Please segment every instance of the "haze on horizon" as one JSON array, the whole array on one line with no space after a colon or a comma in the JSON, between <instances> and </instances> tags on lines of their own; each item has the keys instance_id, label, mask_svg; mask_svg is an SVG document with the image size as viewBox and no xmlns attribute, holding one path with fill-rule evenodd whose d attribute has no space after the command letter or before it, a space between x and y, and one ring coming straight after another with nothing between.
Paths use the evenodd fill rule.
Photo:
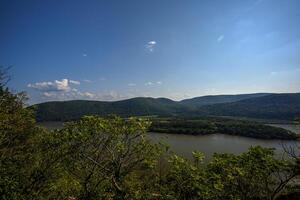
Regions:
<instances>
[{"instance_id":1,"label":"haze on horizon","mask_svg":"<svg viewBox=\"0 0 300 200\"><path fill-rule=\"evenodd\" d=\"M189 0L185 1L139 0L117 1L102 0L75 1L0 0L0 66L12 66L10 73L13 77L8 86L17 91L27 91L31 103L55 100L90 99L93 100L117 100L140 96L164 97L176 100L198 96L218 94L232 94L266 92L300 92L300 0L227 0Z\"/></svg>"}]
</instances>

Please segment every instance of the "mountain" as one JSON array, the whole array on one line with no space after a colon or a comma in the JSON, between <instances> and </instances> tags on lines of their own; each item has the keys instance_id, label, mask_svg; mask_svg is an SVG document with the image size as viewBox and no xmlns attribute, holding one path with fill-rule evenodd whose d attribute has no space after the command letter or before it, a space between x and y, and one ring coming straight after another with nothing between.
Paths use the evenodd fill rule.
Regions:
<instances>
[{"instance_id":1,"label":"mountain","mask_svg":"<svg viewBox=\"0 0 300 200\"><path fill-rule=\"evenodd\" d=\"M66 121L70 120L77 119L85 115L98 115L103 116L111 114L114 114L122 116L130 116L157 115L161 116L172 115L179 115L188 112L189 108L176 102L166 98L150 98L139 97L120 101L111 102L97 101L76 100L72 101L67 101L47 102L30 106L36 111L37 121Z\"/></svg>"},{"instance_id":2,"label":"mountain","mask_svg":"<svg viewBox=\"0 0 300 200\"><path fill-rule=\"evenodd\" d=\"M272 93L254 93L252 94L247 94L229 95L212 95L197 97L180 101L181 104L196 107L200 107L200 106L216 104L221 103L227 103L234 102L242 100L256 97L260 97L269 95Z\"/></svg>"},{"instance_id":3,"label":"mountain","mask_svg":"<svg viewBox=\"0 0 300 200\"><path fill-rule=\"evenodd\" d=\"M190 117L201 116L227 116L246 117L268 119L277 119L292 120L296 118L300 118L300 93L291 93L275 94L260 93L256 94L234 95L222 95L198 97L177 102L166 98L150 98L140 97L119 101L111 102L78 100L57 102L48 102L34 105L30 107L36 111L37 121L65 121L77 119L85 115L98 115L103 116L111 114L119 115L124 117L135 116L149 116L153 115L158 116L186 116Z\"/></svg>"},{"instance_id":4,"label":"mountain","mask_svg":"<svg viewBox=\"0 0 300 200\"><path fill-rule=\"evenodd\" d=\"M300 93L286 93L282 94L272 94L259 97L250 98L234 102L218 104L203 106L198 110L199 114L204 115L227 116L236 116L256 118L275 119L281 119L292 120L300 117Z\"/></svg>"}]
</instances>

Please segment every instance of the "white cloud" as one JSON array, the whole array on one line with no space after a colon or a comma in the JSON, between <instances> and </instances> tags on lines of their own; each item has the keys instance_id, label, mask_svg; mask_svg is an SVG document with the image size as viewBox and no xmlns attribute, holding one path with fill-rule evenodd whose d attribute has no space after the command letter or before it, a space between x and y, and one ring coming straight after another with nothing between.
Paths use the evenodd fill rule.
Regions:
<instances>
[{"instance_id":1,"label":"white cloud","mask_svg":"<svg viewBox=\"0 0 300 200\"><path fill-rule=\"evenodd\" d=\"M128 86L133 87L137 85L134 83L129 83Z\"/></svg>"},{"instance_id":2,"label":"white cloud","mask_svg":"<svg viewBox=\"0 0 300 200\"><path fill-rule=\"evenodd\" d=\"M220 35L217 39L218 42L220 42L224 39L224 35Z\"/></svg>"},{"instance_id":3,"label":"white cloud","mask_svg":"<svg viewBox=\"0 0 300 200\"><path fill-rule=\"evenodd\" d=\"M44 100L51 101L62 101L79 99L84 100L93 100L112 101L119 100L128 98L128 96L125 96L118 93L114 91L106 92L102 93L84 92L80 91L76 89L73 89L67 92L59 91L55 91L43 92L40 94L42 99Z\"/></svg>"},{"instance_id":4,"label":"white cloud","mask_svg":"<svg viewBox=\"0 0 300 200\"><path fill-rule=\"evenodd\" d=\"M77 85L80 85L80 82L78 81L73 80L69 80L69 83Z\"/></svg>"},{"instance_id":5,"label":"white cloud","mask_svg":"<svg viewBox=\"0 0 300 200\"><path fill-rule=\"evenodd\" d=\"M147 86L153 85L153 83L149 81L150 82L145 83L146 87Z\"/></svg>"},{"instance_id":6,"label":"white cloud","mask_svg":"<svg viewBox=\"0 0 300 200\"><path fill-rule=\"evenodd\" d=\"M146 45L146 49L150 51L151 52L153 52L155 47L157 43L157 42L153 40L154 41L149 41Z\"/></svg>"},{"instance_id":7,"label":"white cloud","mask_svg":"<svg viewBox=\"0 0 300 200\"><path fill-rule=\"evenodd\" d=\"M46 97L52 97L53 95L53 93L45 92L42 94Z\"/></svg>"},{"instance_id":8,"label":"white cloud","mask_svg":"<svg viewBox=\"0 0 300 200\"><path fill-rule=\"evenodd\" d=\"M43 99L52 100L65 100L82 99L93 99L94 95L94 94L87 92L81 92L76 89L72 89L71 91L65 92L60 92L62 91L56 92L58 91L43 92L41 95Z\"/></svg>"},{"instance_id":9,"label":"white cloud","mask_svg":"<svg viewBox=\"0 0 300 200\"><path fill-rule=\"evenodd\" d=\"M278 72L274 71L273 71L269 74L272 76L274 76L278 74Z\"/></svg>"},{"instance_id":10,"label":"white cloud","mask_svg":"<svg viewBox=\"0 0 300 200\"><path fill-rule=\"evenodd\" d=\"M130 96L126 95L122 95L114 91L105 92L99 93L95 92L81 91L74 87L80 84L80 82L78 81L67 79L63 79L61 80L57 80L53 81L32 83L28 84L28 87L33 89L39 93L37 93L41 98L42 100L51 101L56 101L73 100L77 99L90 100L94 100L113 101L127 98Z\"/></svg>"},{"instance_id":11,"label":"white cloud","mask_svg":"<svg viewBox=\"0 0 300 200\"><path fill-rule=\"evenodd\" d=\"M70 89L70 84L69 86L70 81L67 79L63 79L61 80L56 80L52 82L39 82L31 84L28 84L27 87L35 89L41 91L69 91Z\"/></svg>"},{"instance_id":12,"label":"white cloud","mask_svg":"<svg viewBox=\"0 0 300 200\"><path fill-rule=\"evenodd\" d=\"M95 94L88 92L83 92L85 93L80 93L81 96L86 97L92 99L96 96Z\"/></svg>"},{"instance_id":13,"label":"white cloud","mask_svg":"<svg viewBox=\"0 0 300 200\"><path fill-rule=\"evenodd\" d=\"M187 94L175 92L174 93L170 93L168 98L175 100L181 100L189 98L191 98L191 96Z\"/></svg>"},{"instance_id":14,"label":"white cloud","mask_svg":"<svg viewBox=\"0 0 300 200\"><path fill-rule=\"evenodd\" d=\"M149 41L148 44L151 45L155 45L156 43L156 41Z\"/></svg>"},{"instance_id":15,"label":"white cloud","mask_svg":"<svg viewBox=\"0 0 300 200\"><path fill-rule=\"evenodd\" d=\"M82 54L83 57L87 57L87 54L83 53L85 54Z\"/></svg>"},{"instance_id":16,"label":"white cloud","mask_svg":"<svg viewBox=\"0 0 300 200\"><path fill-rule=\"evenodd\" d=\"M289 69L277 71L272 71L270 72L270 76L274 76L272 77L279 76L277 77L282 76L290 77L291 78L293 76L299 76L300 70L300 68L295 68L293 69Z\"/></svg>"},{"instance_id":17,"label":"white cloud","mask_svg":"<svg viewBox=\"0 0 300 200\"><path fill-rule=\"evenodd\" d=\"M160 85L162 84L162 81L157 81L155 82L149 81L145 83L145 86Z\"/></svg>"},{"instance_id":18,"label":"white cloud","mask_svg":"<svg viewBox=\"0 0 300 200\"><path fill-rule=\"evenodd\" d=\"M92 81L88 79L84 79L83 81L89 83L93 82Z\"/></svg>"}]
</instances>

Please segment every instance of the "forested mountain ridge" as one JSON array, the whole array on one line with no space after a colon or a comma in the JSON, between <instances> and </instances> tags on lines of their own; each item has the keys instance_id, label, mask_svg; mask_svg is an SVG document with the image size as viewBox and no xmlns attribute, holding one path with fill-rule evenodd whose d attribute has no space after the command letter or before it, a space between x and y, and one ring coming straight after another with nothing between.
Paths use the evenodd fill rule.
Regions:
<instances>
[{"instance_id":1,"label":"forested mountain ridge","mask_svg":"<svg viewBox=\"0 0 300 200\"><path fill-rule=\"evenodd\" d=\"M283 94L273 94L260 97L250 98L235 102L203 106L199 111L202 115L229 116L233 116L248 117L256 118L279 119L284 119L293 120L300 117L300 93L285 93Z\"/></svg>"},{"instance_id":2,"label":"forested mountain ridge","mask_svg":"<svg viewBox=\"0 0 300 200\"><path fill-rule=\"evenodd\" d=\"M242 100L256 97L260 97L270 95L273 93L254 93L252 94L246 94L228 95L210 95L206 96L196 97L189 99L185 99L179 102L182 104L185 105L200 107L200 106L209 105L220 103L227 103L234 102Z\"/></svg>"},{"instance_id":3,"label":"forested mountain ridge","mask_svg":"<svg viewBox=\"0 0 300 200\"><path fill-rule=\"evenodd\" d=\"M128 116L132 116L155 115L164 116L175 115L185 113L191 110L188 106L181 105L176 102L169 99L163 98L150 98L138 97L120 101L111 102L97 101L89 101L83 100L47 102L45 103L37 104L30 107L35 109L38 122L39 121L65 121L77 119L85 115L99 115L103 116L107 115L114 114L127 117Z\"/></svg>"},{"instance_id":4,"label":"forested mountain ridge","mask_svg":"<svg viewBox=\"0 0 300 200\"><path fill-rule=\"evenodd\" d=\"M270 119L280 119L293 120L300 117L300 93L286 93L278 94L258 93L256 94L232 95L225 95L207 96L181 101L175 101L165 98L160 98L140 97L124 100L111 102L79 100L55 102L47 102L30 106L35 110L38 121L67 121L77 119L85 115L97 115L104 116L114 114L126 117L131 116L209 116L229 116L246 117ZM231 102L223 103L218 103L225 100L227 101L231 100ZM207 102L210 98L212 103ZM207 105L198 106L205 103Z\"/></svg>"}]
</instances>

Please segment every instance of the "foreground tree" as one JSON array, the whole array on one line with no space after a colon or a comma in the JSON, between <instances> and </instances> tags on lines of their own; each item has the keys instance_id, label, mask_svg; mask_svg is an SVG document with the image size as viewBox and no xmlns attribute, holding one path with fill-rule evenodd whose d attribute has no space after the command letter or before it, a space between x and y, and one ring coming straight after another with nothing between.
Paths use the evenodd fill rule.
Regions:
<instances>
[{"instance_id":1,"label":"foreground tree","mask_svg":"<svg viewBox=\"0 0 300 200\"><path fill-rule=\"evenodd\" d=\"M253 199L265 199L272 200L289 193L288 186L300 177L299 170L299 156L287 159L276 159L274 153L274 149L263 148L258 146L249 149L249 151L240 155L226 154L215 154L206 167L189 161L174 155L170 161L171 164L166 184L169 184L170 193L177 199L242 199L246 200ZM294 188L294 192L298 193L300 189Z\"/></svg>"},{"instance_id":2,"label":"foreground tree","mask_svg":"<svg viewBox=\"0 0 300 200\"><path fill-rule=\"evenodd\" d=\"M25 188L26 177L22 175L28 172L23 168L30 160L26 154L27 145L29 145L34 127L34 121L32 113L30 111L23 109L25 96L23 93L14 94L10 92L6 85L8 78L4 72L0 69L0 159L0 199L16 199L21 198L23 191Z\"/></svg>"},{"instance_id":3,"label":"foreground tree","mask_svg":"<svg viewBox=\"0 0 300 200\"><path fill-rule=\"evenodd\" d=\"M143 187L143 196L147 191L146 182L144 182L146 176L153 174L159 157L161 153L161 148L157 145L150 143L146 136L146 131L149 125L148 121L131 118L127 120L116 117L105 119L91 116L82 118L80 121L68 123L60 130L56 133L59 138L63 138L63 142L61 149L68 154L63 164L67 172L79 185L77 198L82 199L94 199L105 198L122 199L126 198L130 199L142 195L138 188L131 188L133 185Z\"/></svg>"},{"instance_id":4,"label":"foreground tree","mask_svg":"<svg viewBox=\"0 0 300 200\"><path fill-rule=\"evenodd\" d=\"M53 148L46 150L43 144L48 143L47 137L50 133L46 130L35 125L34 113L30 110L25 108L25 102L27 99L25 93L13 93L5 86L9 78L6 74L5 70L0 70L0 199L8 200L15 199L43 199L43 192L49 187L48 183L55 174L52 170L53 157L49 157L49 153L53 152Z\"/></svg>"}]
</instances>

